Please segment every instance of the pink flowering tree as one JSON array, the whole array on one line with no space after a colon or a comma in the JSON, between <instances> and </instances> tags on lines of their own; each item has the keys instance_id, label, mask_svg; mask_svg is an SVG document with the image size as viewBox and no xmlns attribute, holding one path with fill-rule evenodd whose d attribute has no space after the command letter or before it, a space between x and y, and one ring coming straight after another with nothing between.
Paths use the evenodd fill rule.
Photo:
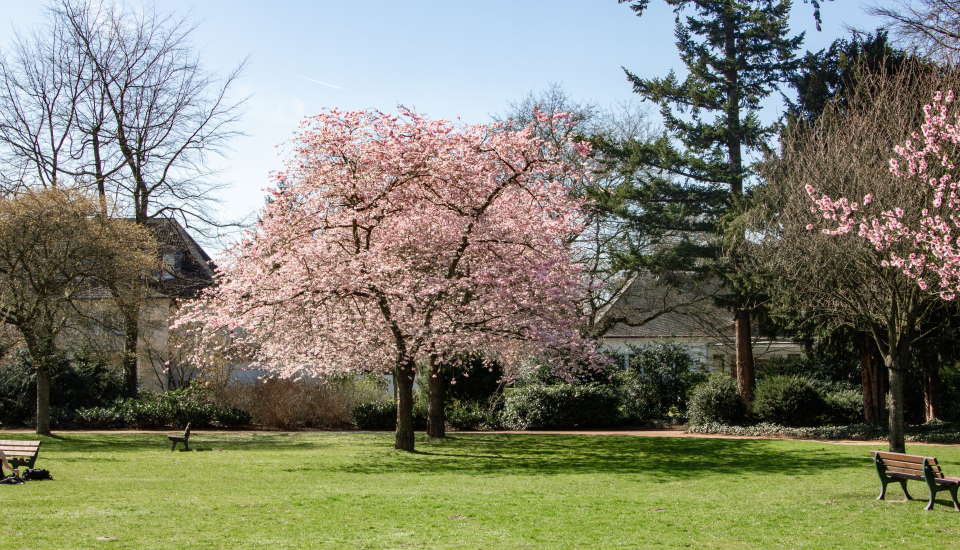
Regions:
<instances>
[{"instance_id":1,"label":"pink flowering tree","mask_svg":"<svg viewBox=\"0 0 960 550\"><path fill-rule=\"evenodd\" d=\"M902 193L894 200L877 200L885 194L882 188L864 194L858 199L843 197L835 199L808 184L805 190L822 220L820 224L807 224L808 231L818 228L823 235L853 237L865 241L875 252L879 267L913 282L913 287L904 289L898 316L887 323L883 339L888 349L885 358L891 374L891 396L894 403L900 402L902 390L901 374L910 360L910 345L919 339L919 327L923 312L930 309L929 295L935 295L944 300L954 300L960 290L960 248L956 241L960 226L960 198L955 177L960 139L960 116L954 106L954 92L936 92L931 103L924 106L922 123L918 131L912 132L909 139L894 147L895 156L889 160L888 169ZM901 410L891 409L891 417L903 414Z\"/></svg>"},{"instance_id":2,"label":"pink flowering tree","mask_svg":"<svg viewBox=\"0 0 960 550\"><path fill-rule=\"evenodd\" d=\"M571 258L570 242L581 227L581 205L561 184L575 167L552 154L528 129L512 131L498 125L465 126L427 119L405 109L398 116L369 111L330 111L307 119L294 143L294 154L286 170L276 176L276 185L256 227L229 254L216 287L186 309L177 322L207 341L207 349L226 346L245 349L258 365L284 376L371 373L394 375L397 407L396 448L413 450L412 389L416 373L427 379L431 397L431 425L442 424L443 379L439 364L465 351L477 352L504 365L508 376L519 372L531 357L550 355L578 360L550 361L563 374L597 365L596 351L576 330L582 318L577 306L585 291L580 270Z\"/></svg>"},{"instance_id":3,"label":"pink flowering tree","mask_svg":"<svg viewBox=\"0 0 960 550\"><path fill-rule=\"evenodd\" d=\"M876 422L888 408L890 450L902 451L904 447L903 398L905 378L915 372L910 367L913 355L949 304L929 290L940 283L931 277L929 256L907 228L923 228L925 221L948 203L937 199L937 187L890 171L889 156L911 136L910 129L919 125L918 106L928 101L935 90L951 88L949 77L918 66L897 72L877 72L867 68L859 69L847 101L830 105L814 123L793 125L782 136L779 150L763 163L762 172L767 183L754 192L757 204L751 229L752 257L769 288L772 308L791 319L798 319L825 334L840 328L857 334L863 382L865 418ZM936 365L921 366L925 400L931 406L937 399L932 389ZM900 170L910 169L898 152ZM924 280L926 291L917 282L917 276ZM913 144L924 138L912 137Z\"/></svg>"}]
</instances>

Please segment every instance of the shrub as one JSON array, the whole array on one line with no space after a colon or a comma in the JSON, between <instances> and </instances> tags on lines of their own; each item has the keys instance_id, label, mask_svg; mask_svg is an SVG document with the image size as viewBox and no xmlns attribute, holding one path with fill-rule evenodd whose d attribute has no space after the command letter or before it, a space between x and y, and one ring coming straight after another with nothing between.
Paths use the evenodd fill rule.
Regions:
<instances>
[{"instance_id":1,"label":"shrub","mask_svg":"<svg viewBox=\"0 0 960 550\"><path fill-rule=\"evenodd\" d=\"M823 419L824 423L841 425L858 423L863 421L863 395L862 390L851 388L838 389L822 393L821 394L825 404L826 413Z\"/></svg>"},{"instance_id":2,"label":"shrub","mask_svg":"<svg viewBox=\"0 0 960 550\"><path fill-rule=\"evenodd\" d=\"M373 401L357 404L353 409L352 414L354 426L362 430L396 430L396 403L392 401ZM424 399L415 399L413 410L413 422L415 430L425 430L427 423L427 411Z\"/></svg>"},{"instance_id":3,"label":"shrub","mask_svg":"<svg viewBox=\"0 0 960 550\"><path fill-rule=\"evenodd\" d=\"M75 413L74 421L78 426L86 428L118 428L126 425L126 421L122 412L118 407L92 407L90 408L80 409Z\"/></svg>"},{"instance_id":4,"label":"shrub","mask_svg":"<svg viewBox=\"0 0 960 550\"><path fill-rule=\"evenodd\" d=\"M534 429L561 429L595 427L609 427L619 423L618 400L616 392L612 387L597 384L557 384L553 385L531 385L510 389L506 392L501 420L506 428L519 430Z\"/></svg>"},{"instance_id":5,"label":"shrub","mask_svg":"<svg viewBox=\"0 0 960 550\"><path fill-rule=\"evenodd\" d=\"M83 357L72 359L62 358L56 362L51 373L51 386L56 389L51 396L51 422L54 427L62 427L71 423L75 418L76 409L100 406L111 403L123 394L123 379L119 370L106 364ZM0 363L0 425L24 425L33 423L36 402L35 375L29 356L24 349L17 349L7 354Z\"/></svg>"},{"instance_id":6,"label":"shrub","mask_svg":"<svg viewBox=\"0 0 960 550\"><path fill-rule=\"evenodd\" d=\"M808 379L800 376L770 376L758 381L754 397L753 412L760 419L765 422L790 426L808 426L815 425L826 412L826 405L823 399Z\"/></svg>"},{"instance_id":7,"label":"shrub","mask_svg":"<svg viewBox=\"0 0 960 550\"><path fill-rule=\"evenodd\" d=\"M675 344L660 344L646 347L631 346L629 367L616 375L621 394L621 413L627 423L646 423L667 418L671 414L681 417L685 415L688 395L693 386L703 381L705 377L700 371L699 366L682 346Z\"/></svg>"},{"instance_id":8,"label":"shrub","mask_svg":"<svg viewBox=\"0 0 960 550\"><path fill-rule=\"evenodd\" d=\"M492 416L496 416L496 411L491 411L491 408L485 403L470 401L463 401L453 400L447 406L446 412L448 424L455 429L460 430L474 430L489 429L493 423Z\"/></svg>"},{"instance_id":9,"label":"shrub","mask_svg":"<svg viewBox=\"0 0 960 550\"><path fill-rule=\"evenodd\" d=\"M121 399L106 407L93 407L76 410L75 421L82 426L92 428L110 428L120 426L134 427L140 429L170 427L184 428L189 422L194 428L243 426L250 424L250 415L241 409L216 405L210 401L211 397L210 390L196 383L187 388L159 393L146 393L136 399Z\"/></svg>"},{"instance_id":10,"label":"shrub","mask_svg":"<svg viewBox=\"0 0 960 550\"><path fill-rule=\"evenodd\" d=\"M357 404L353 409L352 414L353 422L358 429L365 430L394 430L396 425L396 404L391 401L374 401L370 402Z\"/></svg>"},{"instance_id":11,"label":"shrub","mask_svg":"<svg viewBox=\"0 0 960 550\"><path fill-rule=\"evenodd\" d=\"M747 420L748 412L737 391L736 382L730 377L722 373L715 373L704 382L698 385L692 390L687 410L690 424L697 425L715 423L737 425Z\"/></svg>"},{"instance_id":12,"label":"shrub","mask_svg":"<svg viewBox=\"0 0 960 550\"><path fill-rule=\"evenodd\" d=\"M473 354L453 359L447 364L443 366L444 372L456 379L457 383L453 385L448 385L446 392L447 397L453 400L468 402L482 402L487 400L498 391L503 373L502 367L496 363L485 361L480 357Z\"/></svg>"},{"instance_id":13,"label":"shrub","mask_svg":"<svg viewBox=\"0 0 960 550\"><path fill-rule=\"evenodd\" d=\"M258 425L288 430L292 429L311 428L342 429L354 426L352 411L358 403L382 400L386 395L385 383L382 377L333 377L309 380L296 380L271 377L252 382L232 382L213 391L213 402L223 406L249 411L253 422Z\"/></svg>"}]
</instances>

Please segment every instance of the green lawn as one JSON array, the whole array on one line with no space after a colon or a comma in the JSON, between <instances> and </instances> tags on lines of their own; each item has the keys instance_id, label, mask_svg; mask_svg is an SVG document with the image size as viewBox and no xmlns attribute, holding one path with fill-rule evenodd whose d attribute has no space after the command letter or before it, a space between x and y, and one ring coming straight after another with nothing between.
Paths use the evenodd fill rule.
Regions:
<instances>
[{"instance_id":1,"label":"green lawn","mask_svg":"<svg viewBox=\"0 0 960 550\"><path fill-rule=\"evenodd\" d=\"M805 442L593 436L509 435L457 435L443 443L418 442L419 453L407 454L391 450L392 434L361 433L196 433L194 452L170 452L163 434L110 434L66 433L44 440L38 467L49 468L57 480L1 487L0 549L9 550L108 548L115 549L358 548L922 548L945 547L960 540L960 514L939 503L934 512L924 512L924 501L902 502L899 487L891 486L889 502L875 502L878 483L867 447ZM940 457L948 474L960 475L960 447L913 446L907 451ZM915 497L927 498L922 483L911 483ZM31 439L30 434L0 434L0 439Z\"/></svg>"}]
</instances>

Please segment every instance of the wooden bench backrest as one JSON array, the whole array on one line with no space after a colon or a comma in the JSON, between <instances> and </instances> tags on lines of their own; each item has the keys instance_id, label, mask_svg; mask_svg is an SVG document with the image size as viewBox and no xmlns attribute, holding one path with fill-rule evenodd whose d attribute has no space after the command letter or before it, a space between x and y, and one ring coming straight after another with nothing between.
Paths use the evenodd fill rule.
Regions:
<instances>
[{"instance_id":1,"label":"wooden bench backrest","mask_svg":"<svg viewBox=\"0 0 960 550\"><path fill-rule=\"evenodd\" d=\"M0 440L0 451L2 451L5 458L10 459L27 459L28 464L32 462L38 454L41 441Z\"/></svg>"},{"instance_id":2,"label":"wooden bench backrest","mask_svg":"<svg viewBox=\"0 0 960 550\"><path fill-rule=\"evenodd\" d=\"M924 460L930 468L935 478L943 478L944 476L941 468L936 458L923 456L879 451L874 451L875 460L883 464L885 471L889 473L895 473L924 477Z\"/></svg>"}]
</instances>

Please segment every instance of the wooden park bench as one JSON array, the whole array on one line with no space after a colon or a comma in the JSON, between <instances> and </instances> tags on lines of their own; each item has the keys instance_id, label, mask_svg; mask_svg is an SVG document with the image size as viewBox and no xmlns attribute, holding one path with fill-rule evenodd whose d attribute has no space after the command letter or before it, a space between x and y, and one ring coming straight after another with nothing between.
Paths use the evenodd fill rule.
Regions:
<instances>
[{"instance_id":1,"label":"wooden park bench","mask_svg":"<svg viewBox=\"0 0 960 550\"><path fill-rule=\"evenodd\" d=\"M927 512L932 510L937 492L946 490L950 492L955 510L960 512L960 502L958 502L958 488L960 488L960 478L945 477L936 458L898 453L874 451L873 455L878 474L881 482L881 490L878 500L884 500L888 482L899 482L908 501L912 498L907 491L907 480L925 481L930 491L929 501L926 507Z\"/></svg>"},{"instance_id":2,"label":"wooden park bench","mask_svg":"<svg viewBox=\"0 0 960 550\"><path fill-rule=\"evenodd\" d=\"M3 465L12 470L22 467L33 468L39 452L41 441L0 440L0 473L3 478L2 467Z\"/></svg>"},{"instance_id":3,"label":"wooden park bench","mask_svg":"<svg viewBox=\"0 0 960 550\"><path fill-rule=\"evenodd\" d=\"M186 426L182 436L174 435L169 435L167 439L171 441L171 451L175 451L177 443L183 443L184 449L185 450L189 451L189 447L188 444L191 431L191 425L189 422Z\"/></svg>"}]
</instances>

